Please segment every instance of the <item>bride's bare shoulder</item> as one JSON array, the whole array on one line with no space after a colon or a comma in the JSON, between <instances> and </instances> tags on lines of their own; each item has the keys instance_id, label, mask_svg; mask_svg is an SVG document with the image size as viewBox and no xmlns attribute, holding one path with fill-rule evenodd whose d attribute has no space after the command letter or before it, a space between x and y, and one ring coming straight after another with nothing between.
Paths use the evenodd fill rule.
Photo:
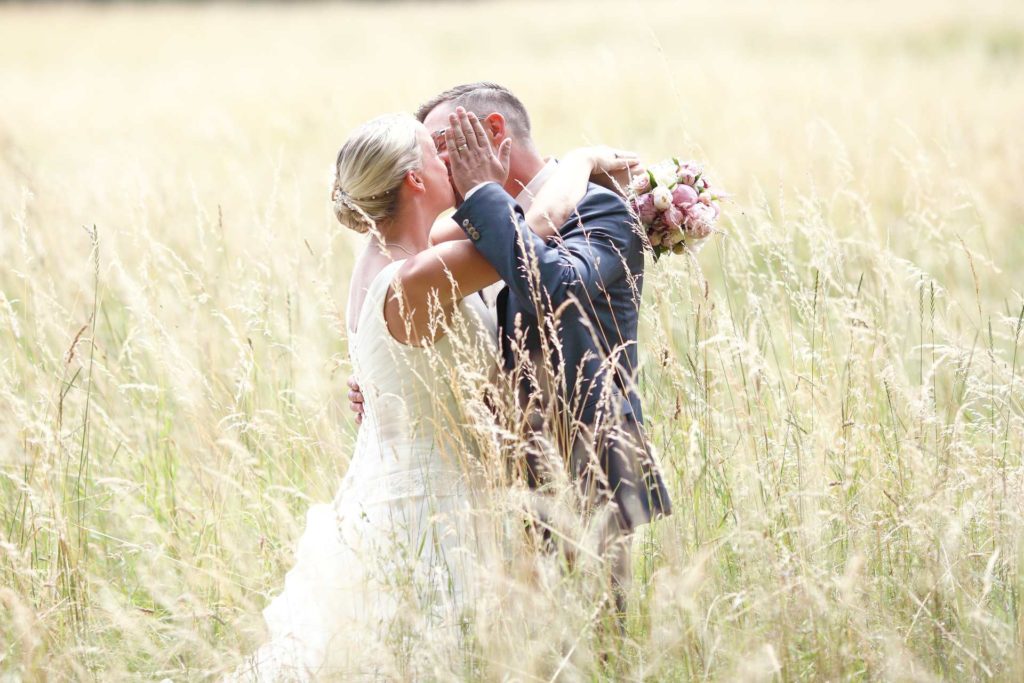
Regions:
<instances>
[{"instance_id":1,"label":"bride's bare shoulder","mask_svg":"<svg viewBox=\"0 0 1024 683\"><path fill-rule=\"evenodd\" d=\"M346 324L350 333L356 333L362 307L370 287L376 278L390 262L379 255L372 253L367 250L357 258L351 272L347 302Z\"/></svg>"}]
</instances>

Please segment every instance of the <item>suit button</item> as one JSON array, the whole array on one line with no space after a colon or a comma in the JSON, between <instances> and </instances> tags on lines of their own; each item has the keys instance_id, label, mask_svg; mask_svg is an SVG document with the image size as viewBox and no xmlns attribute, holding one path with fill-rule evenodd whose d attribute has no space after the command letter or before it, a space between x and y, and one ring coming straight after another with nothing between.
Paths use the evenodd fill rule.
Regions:
<instances>
[{"instance_id":1,"label":"suit button","mask_svg":"<svg viewBox=\"0 0 1024 683\"><path fill-rule=\"evenodd\" d=\"M467 228L470 224L469 220L468 219L464 219L462 222L462 226L463 228Z\"/></svg>"}]
</instances>

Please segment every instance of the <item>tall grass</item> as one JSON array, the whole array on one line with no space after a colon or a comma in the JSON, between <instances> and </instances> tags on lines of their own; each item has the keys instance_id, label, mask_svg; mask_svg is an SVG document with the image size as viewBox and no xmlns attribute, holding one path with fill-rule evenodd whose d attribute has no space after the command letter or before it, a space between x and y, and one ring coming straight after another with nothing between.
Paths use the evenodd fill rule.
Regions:
<instances>
[{"instance_id":1,"label":"tall grass","mask_svg":"<svg viewBox=\"0 0 1024 683\"><path fill-rule=\"evenodd\" d=\"M666 258L648 269L643 312L641 389L655 446L669 475L677 513L642 532L634 544L633 611L609 661L592 584L558 572L537 579L511 561L463 659L431 661L431 677L480 679L1019 680L1024 676L1024 467L1024 298L1016 268L1024 256L1024 143L1014 132L1024 114L1024 14L1015 3L786 3L680 7L673 3L147 7L4 7L0 20L0 467L0 672L14 679L200 679L231 670L262 638L259 611L279 588L309 504L329 500L348 463L355 431L344 400L347 359L342 312L357 239L331 222L325 171L349 129L378 112L406 109L452 83L485 77L509 84L530 106L540 146L554 154L589 140L634 147L650 160L672 153L700 158L736 199L725 211L727 232L694 261Z\"/></svg>"}]
</instances>

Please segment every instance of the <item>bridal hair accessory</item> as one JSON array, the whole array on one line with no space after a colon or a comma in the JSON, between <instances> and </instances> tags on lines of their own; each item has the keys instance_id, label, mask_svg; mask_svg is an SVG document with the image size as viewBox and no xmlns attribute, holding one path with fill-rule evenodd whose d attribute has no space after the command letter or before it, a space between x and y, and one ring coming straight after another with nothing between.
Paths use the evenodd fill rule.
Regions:
<instances>
[{"instance_id":1,"label":"bridal hair accessory","mask_svg":"<svg viewBox=\"0 0 1024 683\"><path fill-rule=\"evenodd\" d=\"M387 196L395 192L396 188L391 189L380 193L361 198L354 198L346 192L335 182L332 193L332 200L335 202L362 202L375 200L380 197Z\"/></svg>"},{"instance_id":2,"label":"bridal hair accessory","mask_svg":"<svg viewBox=\"0 0 1024 683\"><path fill-rule=\"evenodd\" d=\"M665 253L683 254L687 252L696 253L703 245L703 241L714 232L719 232L715 227L720 211L720 200L729 196L725 192L711 186L701 166L693 161L683 161L673 158L648 167L647 171L632 178L629 189L629 201L632 212L644 230L656 260Z\"/></svg>"},{"instance_id":3,"label":"bridal hair accessory","mask_svg":"<svg viewBox=\"0 0 1024 683\"><path fill-rule=\"evenodd\" d=\"M335 215L342 224L360 233L372 232L376 227L376 221L361 204L394 194L398 187L362 198L354 198L342 189L336 177L333 183L331 196Z\"/></svg>"}]
</instances>

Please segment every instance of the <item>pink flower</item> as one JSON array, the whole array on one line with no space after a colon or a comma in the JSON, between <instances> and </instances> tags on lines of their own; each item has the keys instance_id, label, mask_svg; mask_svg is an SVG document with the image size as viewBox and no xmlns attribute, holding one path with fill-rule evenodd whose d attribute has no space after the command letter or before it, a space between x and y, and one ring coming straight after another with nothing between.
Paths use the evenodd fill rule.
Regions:
<instances>
[{"instance_id":1,"label":"pink flower","mask_svg":"<svg viewBox=\"0 0 1024 683\"><path fill-rule=\"evenodd\" d=\"M689 185L693 185L697 176L701 174L702 170L701 167L693 162L688 162L690 161L679 164L677 175L679 182Z\"/></svg>"},{"instance_id":2,"label":"pink flower","mask_svg":"<svg viewBox=\"0 0 1024 683\"><path fill-rule=\"evenodd\" d=\"M684 221L684 227L691 236L698 239L701 239L708 236L712 230L712 225L717 216L717 207L698 202L686 208L686 217Z\"/></svg>"},{"instance_id":3,"label":"pink flower","mask_svg":"<svg viewBox=\"0 0 1024 683\"><path fill-rule=\"evenodd\" d=\"M693 203L698 200L698 194L693 188L688 185L682 184L678 184L673 191L673 203L678 207L683 208Z\"/></svg>"},{"instance_id":4,"label":"pink flower","mask_svg":"<svg viewBox=\"0 0 1024 683\"><path fill-rule=\"evenodd\" d=\"M705 222L709 223L715 220L717 216L717 208L701 202L697 202L687 207L685 211L688 222Z\"/></svg>"},{"instance_id":5,"label":"pink flower","mask_svg":"<svg viewBox=\"0 0 1024 683\"><path fill-rule=\"evenodd\" d=\"M635 211L643 223L649 224L653 221L657 214L657 210L655 209L653 197L649 194L644 194L635 200Z\"/></svg>"},{"instance_id":6,"label":"pink flower","mask_svg":"<svg viewBox=\"0 0 1024 683\"><path fill-rule=\"evenodd\" d=\"M711 234L712 228L710 224L703 221L697 221L687 226L687 230L693 239L702 239Z\"/></svg>"},{"instance_id":7,"label":"pink flower","mask_svg":"<svg viewBox=\"0 0 1024 683\"><path fill-rule=\"evenodd\" d=\"M651 184L649 175L645 172L633 177L630 184L633 191L637 194L641 194L649 190Z\"/></svg>"},{"instance_id":8,"label":"pink flower","mask_svg":"<svg viewBox=\"0 0 1024 683\"><path fill-rule=\"evenodd\" d=\"M684 212L674 205L663 212L662 215L665 224L673 228L678 228L682 223L685 217Z\"/></svg>"}]
</instances>

